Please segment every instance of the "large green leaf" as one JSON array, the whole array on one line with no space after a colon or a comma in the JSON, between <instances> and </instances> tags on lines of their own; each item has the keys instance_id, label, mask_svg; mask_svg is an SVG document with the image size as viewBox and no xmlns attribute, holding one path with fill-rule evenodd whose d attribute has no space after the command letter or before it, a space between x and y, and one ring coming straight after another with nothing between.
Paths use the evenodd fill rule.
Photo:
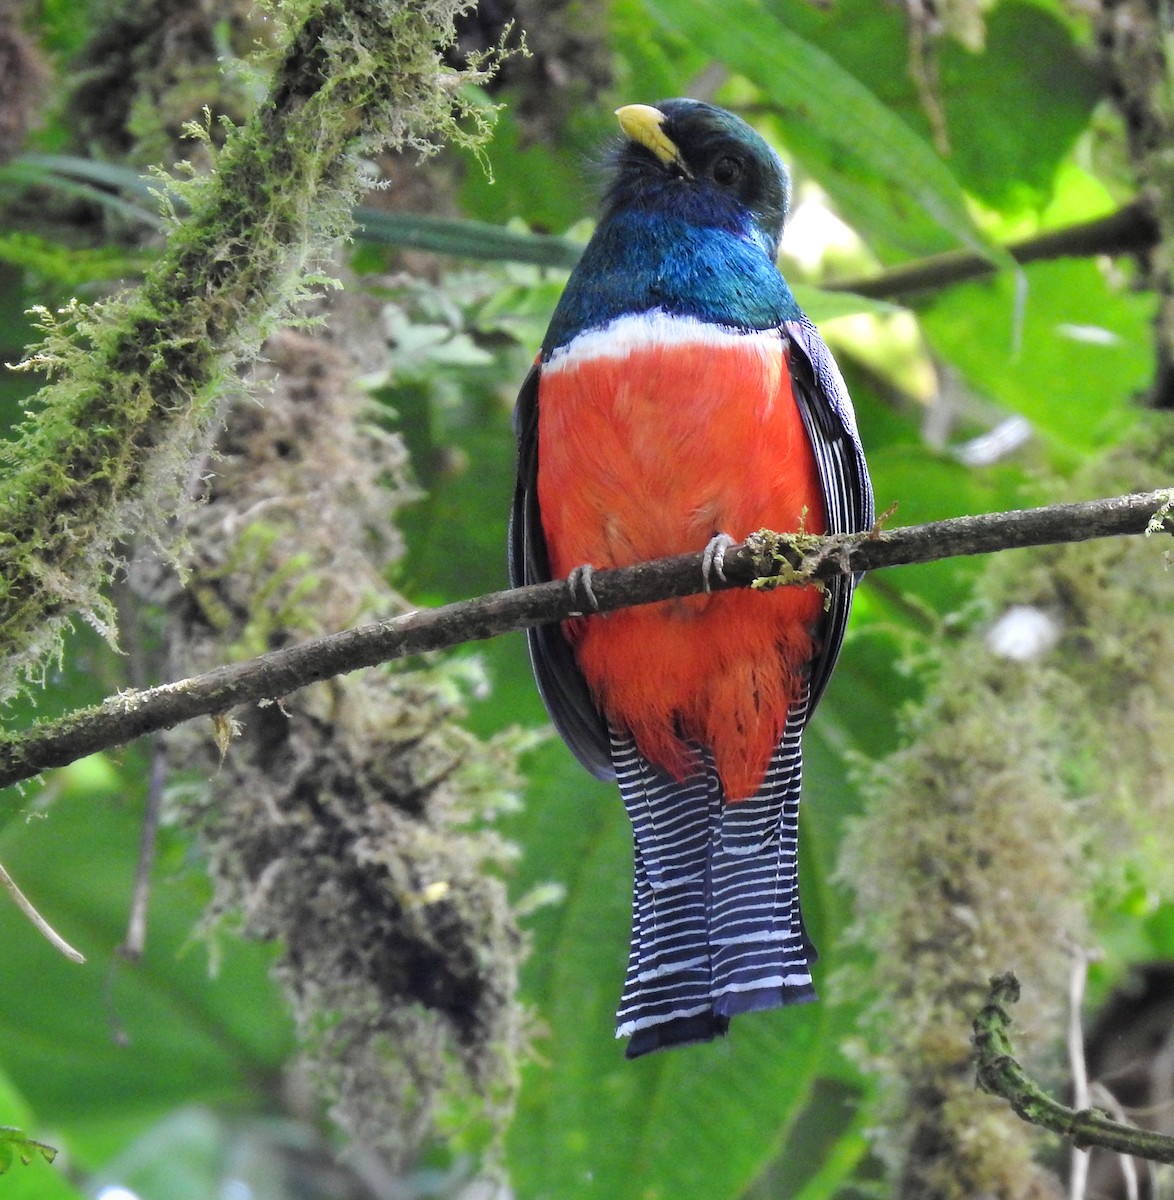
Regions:
<instances>
[{"instance_id":1,"label":"large green leaf","mask_svg":"<svg viewBox=\"0 0 1174 1200\"><path fill-rule=\"evenodd\" d=\"M1057 166L1087 124L1101 85L1085 48L1075 37L1062 12L1037 0L1004 0L985 14L985 44L981 50L969 50L949 35L927 44L927 64L938 76L925 80L940 105L950 150L945 159L961 185L988 205L1010 210L1041 206L1049 196ZM921 137L932 140L933 131L924 98L914 80L907 16L898 6L878 4L873 0L838 0L834 6L813 5L803 0L770 0L770 7L789 28L833 58Z\"/></svg>"},{"instance_id":2,"label":"large green leaf","mask_svg":"<svg viewBox=\"0 0 1174 1200\"><path fill-rule=\"evenodd\" d=\"M794 32L754 0L645 0L650 15L666 29L707 46L714 57L761 88L766 102L783 114L786 140L806 166L833 191L849 181L859 204L868 198L874 225L884 220L884 234L913 253L931 253L959 243L1004 262L974 223L954 175L932 148L855 77L826 53Z\"/></svg>"},{"instance_id":3,"label":"large green leaf","mask_svg":"<svg viewBox=\"0 0 1174 1200\"><path fill-rule=\"evenodd\" d=\"M951 151L949 162L962 185L986 203L1007 210L1042 207L1051 194L1057 168L1087 124L1102 91L1101 79L1085 49L1076 43L1061 20L1035 3L1002 3L988 13L985 50L973 53L948 38L940 48L940 87Z\"/></svg>"},{"instance_id":4,"label":"large green leaf","mask_svg":"<svg viewBox=\"0 0 1174 1200\"><path fill-rule=\"evenodd\" d=\"M935 352L958 370L979 394L1029 418L1057 457L1057 463L1077 461L1117 438L1133 419L1132 396L1151 381L1153 367L1151 323L1154 299L1109 282L1099 264L1086 259L1035 263L1027 269L1021 330L1016 328L1018 304L1014 281L1006 276L944 292L922 312L922 327Z\"/></svg>"},{"instance_id":5,"label":"large green leaf","mask_svg":"<svg viewBox=\"0 0 1174 1200\"><path fill-rule=\"evenodd\" d=\"M165 840L153 890L147 954L136 964L114 954L124 935L141 819L140 806L125 798L141 791L128 767L122 780L107 772L105 786L95 787L93 772L72 769L57 779L64 790L42 818L8 824L0 838L0 858L45 917L88 958L83 966L68 963L39 936L10 903L0 903L0 938L7 951L0 959L0 1062L38 1114L65 1133L74 1156L90 1166L176 1105L198 1101L256 1108L266 1103L277 1083L277 1072L292 1043L290 1021L266 971L273 949L223 938L217 976L210 974L208 950L191 939L206 897L207 883L183 865L184 845L172 837Z\"/></svg>"}]
</instances>

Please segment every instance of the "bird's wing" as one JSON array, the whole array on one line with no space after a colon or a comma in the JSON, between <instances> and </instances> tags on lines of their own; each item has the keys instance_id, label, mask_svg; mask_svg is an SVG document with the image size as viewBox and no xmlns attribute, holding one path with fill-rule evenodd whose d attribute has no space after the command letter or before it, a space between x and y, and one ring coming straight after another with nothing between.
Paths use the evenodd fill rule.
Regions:
<instances>
[{"instance_id":1,"label":"bird's wing","mask_svg":"<svg viewBox=\"0 0 1174 1200\"><path fill-rule=\"evenodd\" d=\"M599 779L614 779L607 726L574 659L572 649L557 623L527 629L528 649L538 689L554 726L583 766ZM535 363L523 384L516 405L514 421L518 448L518 472L509 530L509 573L512 586L522 586L551 580L548 554L538 507L537 484L538 454L538 400L540 364Z\"/></svg>"},{"instance_id":2,"label":"bird's wing","mask_svg":"<svg viewBox=\"0 0 1174 1200\"><path fill-rule=\"evenodd\" d=\"M793 389L815 456L826 512L827 534L853 533L869 530L875 519L873 494L851 401L836 363L814 325L805 316L781 326L791 345L790 363ZM860 577L841 575L828 583L827 607L820 633L820 644L812 664L806 716L813 712L835 666L847 624L853 591Z\"/></svg>"}]
</instances>

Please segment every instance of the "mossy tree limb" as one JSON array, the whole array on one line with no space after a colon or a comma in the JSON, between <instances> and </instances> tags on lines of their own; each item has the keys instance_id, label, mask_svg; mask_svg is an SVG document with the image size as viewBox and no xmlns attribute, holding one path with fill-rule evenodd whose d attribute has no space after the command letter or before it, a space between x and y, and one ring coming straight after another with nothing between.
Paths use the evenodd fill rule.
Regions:
<instances>
[{"instance_id":1,"label":"mossy tree limb","mask_svg":"<svg viewBox=\"0 0 1174 1200\"><path fill-rule=\"evenodd\" d=\"M349 226L351 209L361 186L360 156L384 145L428 149L427 137L469 140L456 87L469 77L442 65L437 50L451 40L457 0L289 0L275 9L291 30L288 46L276 68L268 96L245 125L230 130L212 173L181 185L191 216L173 223L166 246L136 291L94 307L72 306L57 317L42 312L45 342L27 361L54 376L34 400L35 409L0 462L0 697L6 696L57 647L68 615L78 611L109 633L112 621L101 591L114 566L116 541L130 530L159 529L176 507L187 467L216 411L222 384L305 295L312 265Z\"/></svg>"},{"instance_id":2,"label":"mossy tree limb","mask_svg":"<svg viewBox=\"0 0 1174 1200\"><path fill-rule=\"evenodd\" d=\"M0 735L0 788L87 755L200 716L223 714L235 705L273 699L317 681L366 667L573 616L580 601L563 580L495 593L430 610L420 610L317 638L155 688L122 693L99 706L39 724L22 734ZM1171 529L1170 491L1157 491L1036 509L952 519L875 534L826 537L801 536L798 549L787 535L772 535L775 561L768 569L785 584L825 580L841 574L1011 548L1075 542ZM600 611L696 594L704 589L701 552L595 573L591 583ZM762 534L726 551L723 580L710 580L712 590L760 584L768 564L762 555Z\"/></svg>"}]
</instances>

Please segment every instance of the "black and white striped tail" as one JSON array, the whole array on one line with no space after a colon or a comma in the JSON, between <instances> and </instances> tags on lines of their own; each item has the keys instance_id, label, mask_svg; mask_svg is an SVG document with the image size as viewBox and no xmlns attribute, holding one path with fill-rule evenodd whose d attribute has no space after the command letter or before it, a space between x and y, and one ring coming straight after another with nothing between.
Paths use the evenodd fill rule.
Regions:
<instances>
[{"instance_id":1,"label":"black and white striped tail","mask_svg":"<svg viewBox=\"0 0 1174 1200\"><path fill-rule=\"evenodd\" d=\"M620 790L633 827L635 843L635 879L631 951L617 1022L617 1036L630 1038L626 1054L631 1058L665 1047L711 1039L726 1032L731 1016L815 998L808 964L815 952L805 934L799 908L797 849L801 764L800 740L808 709L805 702L795 705L759 793L754 798L727 804L708 755L702 752L703 770L681 783L641 758L629 733L612 730L612 755Z\"/></svg>"}]
</instances>

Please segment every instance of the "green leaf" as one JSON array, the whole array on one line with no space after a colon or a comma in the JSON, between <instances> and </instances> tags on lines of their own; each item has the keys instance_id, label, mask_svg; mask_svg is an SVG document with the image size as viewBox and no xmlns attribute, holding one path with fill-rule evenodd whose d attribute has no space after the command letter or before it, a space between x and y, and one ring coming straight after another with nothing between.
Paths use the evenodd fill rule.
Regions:
<instances>
[{"instance_id":1,"label":"green leaf","mask_svg":"<svg viewBox=\"0 0 1174 1200\"><path fill-rule=\"evenodd\" d=\"M951 148L950 163L961 184L987 204L1006 210L1041 207L1051 195L1057 168L1085 127L1104 88L1086 48L1076 44L1062 21L1035 3L1002 3L992 9L986 19L987 32L984 52L974 54L947 37L939 46L939 83Z\"/></svg>"},{"instance_id":2,"label":"green leaf","mask_svg":"<svg viewBox=\"0 0 1174 1200\"><path fill-rule=\"evenodd\" d=\"M572 267L582 253L582 244L567 238L533 233L478 221L383 212L362 207L356 214L356 238L393 246L482 260L507 260L545 266Z\"/></svg>"},{"instance_id":3,"label":"green leaf","mask_svg":"<svg viewBox=\"0 0 1174 1200\"><path fill-rule=\"evenodd\" d=\"M149 193L149 182L136 173L115 165L66 156L28 154L20 157L0 167L0 189L19 190L36 187L49 187L66 195L106 208L132 224L158 228L163 223L156 203ZM112 190L112 186L150 197L152 206L131 203Z\"/></svg>"},{"instance_id":4,"label":"green leaf","mask_svg":"<svg viewBox=\"0 0 1174 1200\"><path fill-rule=\"evenodd\" d=\"M127 799L141 793L140 759L131 754L113 791L82 791L65 775L65 790L40 819L9 823L0 837L0 859L45 918L88 957L84 966L67 962L8 904L0 904L0 997L0 1065L39 1115L64 1135L74 1160L91 1165L177 1104L204 1101L246 1109L266 1105L278 1069L292 1045L290 1019L266 970L274 949L221 938L218 974L211 976L208 951L191 939L207 897L207 881L182 866L186 848L174 834L164 836L152 894L147 953L135 964L115 954L124 934L142 812ZM35 806L36 792L28 791L24 803Z\"/></svg>"},{"instance_id":5,"label":"green leaf","mask_svg":"<svg viewBox=\"0 0 1174 1200\"><path fill-rule=\"evenodd\" d=\"M1021 332L1016 331L1017 300L1014 280L1006 276L949 290L921 312L921 326L935 353L959 370L978 394L1028 418L1055 455L1057 465L1071 465L1116 439L1134 421L1133 395L1151 381L1154 365L1151 325L1154 298L1110 283L1096 261L1060 260L1028 266Z\"/></svg>"},{"instance_id":6,"label":"green leaf","mask_svg":"<svg viewBox=\"0 0 1174 1200\"><path fill-rule=\"evenodd\" d=\"M832 57L791 30L753 0L718 3L714 0L648 0L646 8L662 27L708 47L715 58L761 87L765 101L783 114L785 138L810 170L835 193L837 180L853 179L857 190L866 183L875 216L887 215L886 232L912 253L931 253L959 242L1003 265L1010 263L1007 254L988 241L970 217L962 190L951 171L929 145Z\"/></svg>"},{"instance_id":7,"label":"green leaf","mask_svg":"<svg viewBox=\"0 0 1174 1200\"><path fill-rule=\"evenodd\" d=\"M946 160L961 186L989 206L1015 212L1042 207L1050 196L1057 167L1087 124L1102 89L1078 28L1061 6L1036 0L1002 0L985 14L986 35L984 48L974 52L948 36L935 40L929 49L938 82L926 81L941 103L949 146ZM898 6L879 5L873 0L840 0L833 6L813 5L801 0L769 0L778 19L811 44L818 46L923 138L932 139L931 123L911 70L908 22Z\"/></svg>"},{"instance_id":8,"label":"green leaf","mask_svg":"<svg viewBox=\"0 0 1174 1200\"><path fill-rule=\"evenodd\" d=\"M705 69L708 59L705 46L680 37L667 37L650 22L643 0L611 0L610 17L613 44L621 50L618 60L615 94L625 102L650 102L682 93L682 81L694 79Z\"/></svg>"},{"instance_id":9,"label":"green leaf","mask_svg":"<svg viewBox=\"0 0 1174 1200\"><path fill-rule=\"evenodd\" d=\"M57 1147L28 1132L36 1125L30 1106L6 1074L0 1069L0 1189L0 1194L7 1200L81 1200L81 1194L68 1182L60 1169L51 1165L57 1157Z\"/></svg>"},{"instance_id":10,"label":"green leaf","mask_svg":"<svg viewBox=\"0 0 1174 1200\"><path fill-rule=\"evenodd\" d=\"M74 155L29 153L18 156L4 170L15 169L36 171L43 173L39 178L48 181L55 179L73 179L131 194L142 200L154 210L157 206L157 194L164 184L135 169L116 163ZM147 213L155 223L159 221L158 212Z\"/></svg>"},{"instance_id":11,"label":"green leaf","mask_svg":"<svg viewBox=\"0 0 1174 1200\"><path fill-rule=\"evenodd\" d=\"M12 1164L15 1157L19 1157L22 1164L28 1166L37 1156L50 1164L55 1160L58 1152L56 1148L48 1144L29 1137L24 1131L14 1126L0 1125L0 1174L4 1174Z\"/></svg>"},{"instance_id":12,"label":"green leaf","mask_svg":"<svg viewBox=\"0 0 1174 1200\"><path fill-rule=\"evenodd\" d=\"M783 1196L801 1200L827 1200L835 1195L854 1171L868 1149L867 1125L869 1117L861 1090L838 1080L817 1080L807 1107L793 1127L779 1155L745 1195L744 1200L775 1200Z\"/></svg>"}]
</instances>

